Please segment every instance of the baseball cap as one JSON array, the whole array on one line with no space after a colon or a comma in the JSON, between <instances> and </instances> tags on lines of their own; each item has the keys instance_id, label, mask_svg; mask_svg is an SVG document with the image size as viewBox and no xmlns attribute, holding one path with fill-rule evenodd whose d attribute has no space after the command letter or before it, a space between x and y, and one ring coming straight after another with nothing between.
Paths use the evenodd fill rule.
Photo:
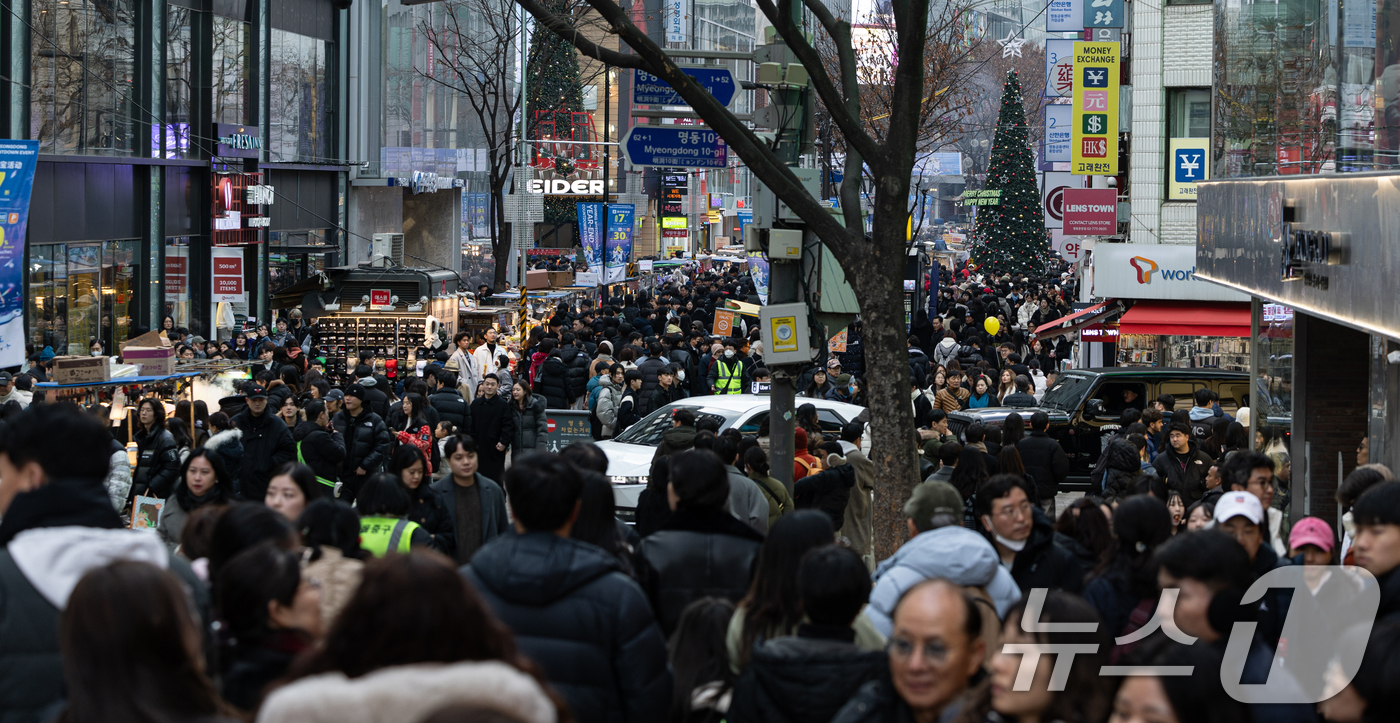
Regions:
<instances>
[{"instance_id":1,"label":"baseball cap","mask_svg":"<svg viewBox=\"0 0 1400 723\"><path fill-rule=\"evenodd\" d=\"M330 389L325 396L325 400L330 400L339 401L343 400L345 396L344 392L338 389Z\"/></svg>"},{"instance_id":2,"label":"baseball cap","mask_svg":"<svg viewBox=\"0 0 1400 723\"><path fill-rule=\"evenodd\" d=\"M365 401L367 393L365 387L360 384L353 384L345 392L345 396L352 396Z\"/></svg>"},{"instance_id":3,"label":"baseball cap","mask_svg":"<svg viewBox=\"0 0 1400 723\"><path fill-rule=\"evenodd\" d=\"M206 343L206 340L201 336L195 335L190 338L191 343Z\"/></svg>"},{"instance_id":4,"label":"baseball cap","mask_svg":"<svg viewBox=\"0 0 1400 723\"><path fill-rule=\"evenodd\" d=\"M1310 544L1315 545L1324 551L1330 553L1334 547L1335 541L1333 530L1324 520L1316 517L1305 517L1292 527L1288 540L1290 549L1297 549L1304 545Z\"/></svg>"},{"instance_id":5,"label":"baseball cap","mask_svg":"<svg viewBox=\"0 0 1400 723\"><path fill-rule=\"evenodd\" d=\"M948 514L961 521L964 505L960 495L953 486L943 480L930 480L916 486L910 498L903 507L906 517L915 521L916 526L922 529L928 526L935 515Z\"/></svg>"},{"instance_id":6,"label":"baseball cap","mask_svg":"<svg viewBox=\"0 0 1400 723\"><path fill-rule=\"evenodd\" d=\"M1237 491L1224 494L1216 505L1214 518L1216 523L1223 523L1236 516L1244 516L1256 525L1260 524L1263 518L1263 510L1259 499L1251 493L1243 491Z\"/></svg>"},{"instance_id":7,"label":"baseball cap","mask_svg":"<svg viewBox=\"0 0 1400 723\"><path fill-rule=\"evenodd\" d=\"M13 376L10 372L6 371L0 371L0 384L8 385L12 382Z\"/></svg>"},{"instance_id":8,"label":"baseball cap","mask_svg":"<svg viewBox=\"0 0 1400 723\"><path fill-rule=\"evenodd\" d=\"M828 361L826 365L828 369L839 369L841 366L839 359L833 358Z\"/></svg>"},{"instance_id":9,"label":"baseball cap","mask_svg":"<svg viewBox=\"0 0 1400 723\"><path fill-rule=\"evenodd\" d=\"M248 388L246 396L250 399L267 399L268 397L267 391L261 386L254 385Z\"/></svg>"}]
</instances>

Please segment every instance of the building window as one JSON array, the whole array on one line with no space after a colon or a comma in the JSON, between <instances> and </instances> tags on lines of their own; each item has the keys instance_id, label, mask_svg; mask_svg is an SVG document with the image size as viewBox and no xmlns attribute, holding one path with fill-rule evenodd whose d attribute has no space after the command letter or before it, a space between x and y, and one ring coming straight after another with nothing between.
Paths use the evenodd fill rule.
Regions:
<instances>
[{"instance_id":1,"label":"building window","mask_svg":"<svg viewBox=\"0 0 1400 723\"><path fill-rule=\"evenodd\" d=\"M271 33L269 128L269 159L274 162L315 161L330 158L331 109L330 86L328 82L329 42L293 33L274 29Z\"/></svg>"},{"instance_id":2,"label":"building window","mask_svg":"<svg viewBox=\"0 0 1400 723\"><path fill-rule=\"evenodd\" d=\"M248 81L251 34L246 23L223 17L215 17L213 21L212 56L212 84L213 122L239 125L248 123Z\"/></svg>"},{"instance_id":3,"label":"building window","mask_svg":"<svg viewBox=\"0 0 1400 723\"><path fill-rule=\"evenodd\" d=\"M129 338L131 325L131 306L136 288L136 261L139 244L133 240L63 244L44 244L32 246L29 273L30 292L27 307L31 342L35 348L52 347L57 354L87 355L90 340L101 340L105 349L113 350Z\"/></svg>"},{"instance_id":4,"label":"building window","mask_svg":"<svg viewBox=\"0 0 1400 723\"><path fill-rule=\"evenodd\" d=\"M31 138L40 141L40 153L132 156L139 150L135 135L135 31L136 13L134 0L33 0L31 34Z\"/></svg>"},{"instance_id":5,"label":"building window","mask_svg":"<svg viewBox=\"0 0 1400 723\"><path fill-rule=\"evenodd\" d=\"M191 127L197 84L193 76L193 49L192 38L200 15L197 11L169 4L167 11L165 89L165 125L153 128L152 155L156 157L175 158L197 157L191 146Z\"/></svg>"},{"instance_id":6,"label":"building window","mask_svg":"<svg viewBox=\"0 0 1400 723\"><path fill-rule=\"evenodd\" d=\"M1210 122L1211 118L1210 107L1211 101L1209 89L1168 89L1168 138L1205 138L1210 136Z\"/></svg>"}]
</instances>

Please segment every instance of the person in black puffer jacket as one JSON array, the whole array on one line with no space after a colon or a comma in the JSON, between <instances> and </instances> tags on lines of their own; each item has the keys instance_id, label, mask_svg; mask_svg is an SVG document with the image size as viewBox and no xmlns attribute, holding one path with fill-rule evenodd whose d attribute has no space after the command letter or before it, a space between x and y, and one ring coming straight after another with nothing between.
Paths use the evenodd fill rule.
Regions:
<instances>
[{"instance_id":1,"label":"person in black puffer jacket","mask_svg":"<svg viewBox=\"0 0 1400 723\"><path fill-rule=\"evenodd\" d=\"M1129 494L1129 484L1141 471L1140 457L1136 449L1127 439L1117 438L1110 443L1104 453L1105 468L1101 483L1097 485L1100 495L1107 498L1123 497Z\"/></svg>"},{"instance_id":2,"label":"person in black puffer jacket","mask_svg":"<svg viewBox=\"0 0 1400 723\"><path fill-rule=\"evenodd\" d=\"M303 407L308 419L300 421L291 433L297 446L298 460L311 468L319 480L329 480L332 487L340 478L341 467L346 454L346 448L343 436L332 424L323 401L313 400Z\"/></svg>"},{"instance_id":3,"label":"person in black puffer jacket","mask_svg":"<svg viewBox=\"0 0 1400 723\"><path fill-rule=\"evenodd\" d=\"M269 409L267 392L261 387L255 385L248 388L247 407L232 419L231 423L243 433L241 439L244 449L239 477L240 491L245 500L259 500L264 498L273 470L295 459L296 455L295 445L290 428Z\"/></svg>"},{"instance_id":4,"label":"person in black puffer jacket","mask_svg":"<svg viewBox=\"0 0 1400 723\"><path fill-rule=\"evenodd\" d=\"M719 459L710 451L692 450L669 456L670 484L679 498L675 511L658 530L642 540L637 552L637 575L665 634L674 631L684 609L691 603L703 597L720 597L737 603L747 593L763 536L748 525L735 519L725 508L729 498L729 476Z\"/></svg>"},{"instance_id":5,"label":"person in black puffer jacket","mask_svg":"<svg viewBox=\"0 0 1400 723\"><path fill-rule=\"evenodd\" d=\"M811 721L829 721L865 683L879 678L887 668L888 654L882 651L865 651L856 646L853 625L872 589L868 571L856 552L830 544L806 554L797 570L797 586L806 620L798 626L795 636L779 637L758 643L734 688L727 719L733 723L805 723Z\"/></svg>"},{"instance_id":6,"label":"person in black puffer jacket","mask_svg":"<svg viewBox=\"0 0 1400 723\"><path fill-rule=\"evenodd\" d=\"M533 392L544 397L548 409L568 409L570 405L568 373L569 369L557 350L553 349L552 339L546 339L541 345L547 356L541 365L533 384Z\"/></svg>"},{"instance_id":7,"label":"person in black puffer jacket","mask_svg":"<svg viewBox=\"0 0 1400 723\"><path fill-rule=\"evenodd\" d=\"M857 378L864 378L865 362L862 335L862 323L859 319L848 326L848 332L845 352L841 354L841 368L843 372L848 373Z\"/></svg>"},{"instance_id":8,"label":"person in black puffer jacket","mask_svg":"<svg viewBox=\"0 0 1400 723\"><path fill-rule=\"evenodd\" d=\"M523 380L518 380L512 385L510 407L515 416L515 439L512 447L515 455L522 455L535 451L546 451L542 449L548 423L545 398L536 394L532 394Z\"/></svg>"},{"instance_id":9,"label":"person in black puffer jacket","mask_svg":"<svg viewBox=\"0 0 1400 723\"><path fill-rule=\"evenodd\" d=\"M410 509L405 519L416 523L431 536L433 549L454 558L457 552L455 510L449 510L441 494L431 487L432 480L427 470L425 457L420 449L413 445L401 443L393 450L387 471L398 478L410 501Z\"/></svg>"},{"instance_id":10,"label":"person in black puffer jacket","mask_svg":"<svg viewBox=\"0 0 1400 723\"><path fill-rule=\"evenodd\" d=\"M439 420L452 423L456 429L468 429L470 420L469 403L456 388L457 376L451 372L440 368L429 380L430 392L428 398L429 405L438 413Z\"/></svg>"},{"instance_id":11,"label":"person in black puffer jacket","mask_svg":"<svg viewBox=\"0 0 1400 723\"><path fill-rule=\"evenodd\" d=\"M568 393L569 406L573 405L586 391L589 374L590 358L576 346L574 334L566 332L562 337L563 344L559 350L561 359L567 367Z\"/></svg>"},{"instance_id":12,"label":"person in black puffer jacket","mask_svg":"<svg viewBox=\"0 0 1400 723\"><path fill-rule=\"evenodd\" d=\"M841 464L804 477L794 484L794 503L796 509L817 509L827 514L831 519L833 528L839 531L844 521L846 509L850 499L850 492L856 483L855 468L848 464Z\"/></svg>"},{"instance_id":13,"label":"person in black puffer jacket","mask_svg":"<svg viewBox=\"0 0 1400 723\"><path fill-rule=\"evenodd\" d=\"M138 424L132 438L138 446L139 454L137 467L133 474L133 482L129 498L139 495L146 495L165 498L171 494L178 479L181 464L176 443L170 432L165 429L165 418L163 406L158 400L147 398L140 401L137 411Z\"/></svg>"},{"instance_id":14,"label":"person in black puffer jacket","mask_svg":"<svg viewBox=\"0 0 1400 723\"><path fill-rule=\"evenodd\" d=\"M342 435L346 448L346 454L342 469L341 479L346 488L336 495L342 499L353 500L364 481L371 475L375 474L387 460L393 438L387 427L378 415L369 410L365 403L366 391L360 384L354 384L346 393L343 402L345 406L333 419L333 425Z\"/></svg>"},{"instance_id":15,"label":"person in black puffer jacket","mask_svg":"<svg viewBox=\"0 0 1400 723\"><path fill-rule=\"evenodd\" d=\"M535 455L518 460L505 475L506 487L522 533L499 536L481 548L461 571L503 624L512 629L523 656L538 664L553 687L567 700L579 723L615 723L665 720L672 696L672 679L667 664L667 647L641 589L624 573L617 558L598 547L555 533L567 527L583 493L583 478L572 465L553 455Z\"/></svg>"}]
</instances>

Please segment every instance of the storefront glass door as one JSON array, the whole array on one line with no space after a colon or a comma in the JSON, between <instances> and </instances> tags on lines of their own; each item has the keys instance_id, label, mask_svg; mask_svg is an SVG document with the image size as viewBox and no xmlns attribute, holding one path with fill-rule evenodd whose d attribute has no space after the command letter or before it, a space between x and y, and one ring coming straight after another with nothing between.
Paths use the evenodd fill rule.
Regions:
<instances>
[{"instance_id":1,"label":"storefront glass door","mask_svg":"<svg viewBox=\"0 0 1400 723\"><path fill-rule=\"evenodd\" d=\"M56 354L86 355L91 339L101 340L106 351L111 353L130 336L132 304L135 296L137 241L107 241L75 244L40 244L30 248L28 319L30 342L36 350L51 346Z\"/></svg>"}]
</instances>

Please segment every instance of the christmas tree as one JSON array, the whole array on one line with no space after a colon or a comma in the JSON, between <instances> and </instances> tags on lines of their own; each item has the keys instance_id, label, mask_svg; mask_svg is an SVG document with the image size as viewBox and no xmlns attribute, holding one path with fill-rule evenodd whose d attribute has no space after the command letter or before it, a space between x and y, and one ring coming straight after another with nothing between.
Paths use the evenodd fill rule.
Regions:
<instances>
[{"instance_id":1,"label":"christmas tree","mask_svg":"<svg viewBox=\"0 0 1400 723\"><path fill-rule=\"evenodd\" d=\"M981 270L993 273L1041 273L1049 261L1050 252L1032 154L1028 142L1028 129L1023 106L1021 88L1015 71L1009 71L1004 85L1000 111L984 190L1000 192L999 204L976 206L976 227L970 247L971 260Z\"/></svg>"},{"instance_id":2,"label":"christmas tree","mask_svg":"<svg viewBox=\"0 0 1400 723\"><path fill-rule=\"evenodd\" d=\"M574 119L571 112L584 112L582 79L576 51L573 45L537 23L532 34L527 63L526 108L528 138L574 138ZM557 226L576 223L576 199L564 196L545 196L544 222ZM555 158L555 172L562 178L574 174L573 158ZM569 4L563 0L545 0L544 6L557 15L569 16ZM546 154L574 149L572 145L551 144L541 147ZM573 237L577 241L576 229Z\"/></svg>"}]
</instances>

